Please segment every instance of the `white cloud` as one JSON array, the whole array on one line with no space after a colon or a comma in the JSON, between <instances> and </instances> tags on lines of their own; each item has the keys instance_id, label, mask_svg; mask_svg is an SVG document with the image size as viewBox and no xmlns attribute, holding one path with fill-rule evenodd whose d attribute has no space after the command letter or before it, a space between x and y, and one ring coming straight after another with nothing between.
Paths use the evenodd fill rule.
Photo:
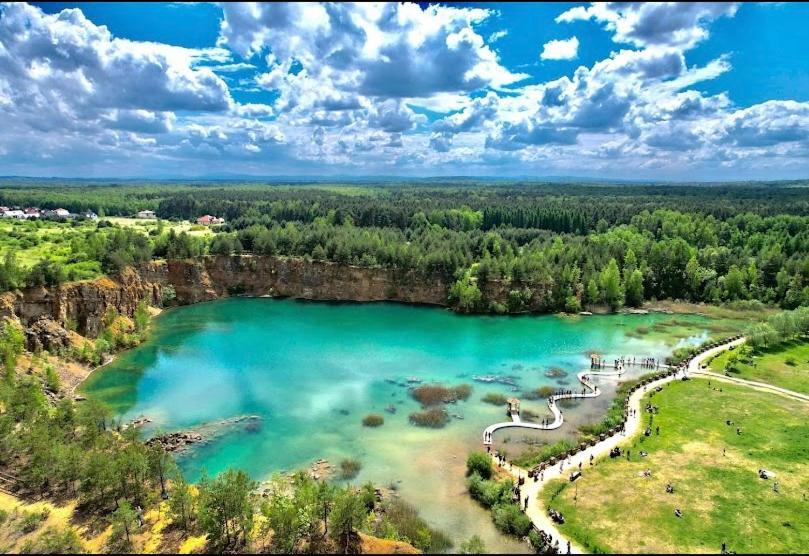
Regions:
<instances>
[{"instance_id":1,"label":"white cloud","mask_svg":"<svg viewBox=\"0 0 809 556\"><path fill-rule=\"evenodd\" d=\"M92 175L155 173L321 173L338 169L347 173L489 174L572 173L625 176L629 168L639 176L718 176L800 173L809 167L809 103L781 100L737 108L728 93L705 94L694 86L733 70L726 55L699 65L689 65L686 53L708 35L711 21L735 14L736 4L598 4L567 10L558 21L593 20L605 26L621 45L599 60L552 81L524 84L521 73L505 66L491 46L508 32L499 30L486 39L477 31L492 12L478 8L397 4L284 4L225 5L219 44L210 48L192 49L116 37L74 9L50 15L24 3L0 6L0 164L5 172ZM542 59L572 59L577 55L578 37L546 43ZM260 93L272 101L236 103L230 91Z\"/></svg>"},{"instance_id":2,"label":"white cloud","mask_svg":"<svg viewBox=\"0 0 809 556\"><path fill-rule=\"evenodd\" d=\"M508 30L500 30L491 34L488 39L488 44L493 44L503 38L508 36Z\"/></svg>"},{"instance_id":3,"label":"white cloud","mask_svg":"<svg viewBox=\"0 0 809 556\"><path fill-rule=\"evenodd\" d=\"M594 2L588 7L578 6L565 11L556 18L557 23L591 19L604 24L606 28L614 33L613 38L616 42L627 43L640 47L655 46L667 46L688 49L708 37L707 24L722 16L733 17L738 9L737 2Z\"/></svg>"},{"instance_id":4,"label":"white cloud","mask_svg":"<svg viewBox=\"0 0 809 556\"><path fill-rule=\"evenodd\" d=\"M579 40L575 36L571 38L563 40L552 40L544 44L542 52L539 57L544 60L571 60L577 58L578 54Z\"/></svg>"}]
</instances>

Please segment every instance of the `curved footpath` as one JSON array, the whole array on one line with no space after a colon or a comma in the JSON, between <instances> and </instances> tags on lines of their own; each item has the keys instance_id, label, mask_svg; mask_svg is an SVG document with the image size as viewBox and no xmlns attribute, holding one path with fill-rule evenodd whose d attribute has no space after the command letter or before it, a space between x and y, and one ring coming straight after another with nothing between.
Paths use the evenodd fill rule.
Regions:
<instances>
[{"instance_id":1,"label":"curved footpath","mask_svg":"<svg viewBox=\"0 0 809 556\"><path fill-rule=\"evenodd\" d=\"M588 378L593 375L598 376L620 377L625 372L623 366L618 366L615 371L591 371L578 373L577 378L584 387L581 393L571 392L551 395L548 400L548 406L555 419L551 422L546 424L523 422L518 413L511 413L512 420L493 424L485 429L483 435L483 445L492 445L492 434L500 429L512 427L542 430L551 430L561 427L564 421L563 415L556 402L563 399L593 398L598 397L601 393L597 386Z\"/></svg>"},{"instance_id":2,"label":"curved footpath","mask_svg":"<svg viewBox=\"0 0 809 556\"><path fill-rule=\"evenodd\" d=\"M594 460L607 456L611 450L636 433L641 427L643 414L641 410L641 400L649 390L682 377L688 374L701 375L709 374L700 368L702 362L726 350L737 346L744 342L744 337L737 337L720 345L707 349L690 359L687 367L678 367L664 377L652 381L634 390L630 395L625 406L625 424L623 430L562 460L559 464L546 467L542 472L542 480L536 481L528 477L528 471L508 462L504 464L504 468L517 478L522 477L526 479L521 489L520 507L525 507L528 498L526 513L536 528L551 536L553 541L558 541L560 552L565 553L570 542L570 553L584 553L583 549L575 543L562 536L548 515L545 507L538 503L539 495L546 481L565 476L581 464L583 469L588 468L591 456ZM722 375L715 375L719 379L727 379ZM740 379L733 379L742 383L748 382Z\"/></svg>"}]
</instances>

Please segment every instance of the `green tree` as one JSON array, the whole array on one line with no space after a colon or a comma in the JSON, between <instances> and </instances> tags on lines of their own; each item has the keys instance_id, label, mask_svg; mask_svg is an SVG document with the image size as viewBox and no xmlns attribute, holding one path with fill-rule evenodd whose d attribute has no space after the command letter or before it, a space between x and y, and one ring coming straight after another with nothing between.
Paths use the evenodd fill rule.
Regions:
<instances>
[{"instance_id":1,"label":"green tree","mask_svg":"<svg viewBox=\"0 0 809 556\"><path fill-rule=\"evenodd\" d=\"M150 317L148 306L148 303L144 300L138 303L138 304L134 314L134 318L135 330L138 332L143 332L147 327L149 323Z\"/></svg>"},{"instance_id":2,"label":"green tree","mask_svg":"<svg viewBox=\"0 0 809 556\"><path fill-rule=\"evenodd\" d=\"M61 390L61 382L59 376L52 365L47 365L45 368L45 386L50 392L57 393Z\"/></svg>"},{"instance_id":3,"label":"green tree","mask_svg":"<svg viewBox=\"0 0 809 556\"><path fill-rule=\"evenodd\" d=\"M129 552L133 551L133 545L131 537L137 528L139 519L138 514L127 500L119 500L118 507L113 513L110 518L112 525L112 532L109 543L109 547L114 551L121 552Z\"/></svg>"},{"instance_id":4,"label":"green tree","mask_svg":"<svg viewBox=\"0 0 809 556\"><path fill-rule=\"evenodd\" d=\"M466 273L462 278L455 282L450 289L449 296L450 302L464 312L471 312L476 310L480 307L482 299L482 294L470 273Z\"/></svg>"},{"instance_id":5,"label":"green tree","mask_svg":"<svg viewBox=\"0 0 809 556\"><path fill-rule=\"evenodd\" d=\"M176 471L172 481L172 486L168 500L168 507L169 515L173 523L186 532L191 531L192 521L196 514L196 499L192 491L190 486L179 471Z\"/></svg>"},{"instance_id":6,"label":"green tree","mask_svg":"<svg viewBox=\"0 0 809 556\"><path fill-rule=\"evenodd\" d=\"M634 269L629 276L626 282L626 304L632 307L638 307L642 305L644 300L644 293L643 276L640 270Z\"/></svg>"},{"instance_id":7,"label":"green tree","mask_svg":"<svg viewBox=\"0 0 809 556\"><path fill-rule=\"evenodd\" d=\"M367 513L362 500L351 487L347 487L338 493L330 517L330 534L337 544L340 552L344 554L359 554L360 540L356 530L364 523Z\"/></svg>"},{"instance_id":8,"label":"green tree","mask_svg":"<svg viewBox=\"0 0 809 556\"><path fill-rule=\"evenodd\" d=\"M616 260L613 257L602 271L600 277L600 282L604 300L611 309L615 310L621 307L624 302L624 292L621 285L620 274Z\"/></svg>"},{"instance_id":9,"label":"green tree","mask_svg":"<svg viewBox=\"0 0 809 556\"><path fill-rule=\"evenodd\" d=\"M199 482L198 521L202 530L206 533L213 546L221 548L233 548L245 545L250 539L254 516L252 493L256 484L241 470L229 469L211 480L205 477Z\"/></svg>"}]
</instances>

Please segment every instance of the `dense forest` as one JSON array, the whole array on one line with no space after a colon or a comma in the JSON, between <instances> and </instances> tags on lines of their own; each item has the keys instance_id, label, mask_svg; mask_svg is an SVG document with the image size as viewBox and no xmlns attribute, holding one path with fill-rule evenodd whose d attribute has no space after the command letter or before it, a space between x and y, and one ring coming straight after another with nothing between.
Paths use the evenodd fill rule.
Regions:
<instances>
[{"instance_id":1,"label":"dense forest","mask_svg":"<svg viewBox=\"0 0 809 556\"><path fill-rule=\"evenodd\" d=\"M71 238L69 263L96 264L101 272L115 272L124 266L155 258L187 258L210 254L250 253L302 257L361 266L381 266L433 275L438 272L454 283L448 298L460 311L519 312L530 298L541 291L544 311L578 311L600 303L609 307L638 306L647 300L667 298L701 302L752 300L792 308L809 303L809 191L803 183L680 185L561 184L539 183L422 183L412 184L325 184L281 185L255 184L49 184L38 187L0 187L0 205L17 206L63 207L75 212L95 210L102 219ZM5 245L0 270L0 289L47 284L83 277L80 272L66 272L63 264L45 259L27 267L15 259L15 245ZM155 210L161 221L171 222L211 214L227 220L213 235L193 236L162 225L145 232L108 224L104 216L130 216L142 209ZM507 300L485 299L481 283L496 280L512 285Z\"/></svg>"}]
</instances>

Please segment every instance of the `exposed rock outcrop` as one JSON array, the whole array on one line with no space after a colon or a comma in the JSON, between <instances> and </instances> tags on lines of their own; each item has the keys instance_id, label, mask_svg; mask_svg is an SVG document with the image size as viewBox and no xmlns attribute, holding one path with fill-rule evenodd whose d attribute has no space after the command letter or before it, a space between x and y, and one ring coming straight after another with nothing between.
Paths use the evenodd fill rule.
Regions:
<instances>
[{"instance_id":1,"label":"exposed rock outcrop","mask_svg":"<svg viewBox=\"0 0 809 556\"><path fill-rule=\"evenodd\" d=\"M25 329L26 343L26 347L29 351L38 352L43 350L56 351L69 346L70 340L68 332L61 326L50 318L42 317L29 326Z\"/></svg>"},{"instance_id":2,"label":"exposed rock outcrop","mask_svg":"<svg viewBox=\"0 0 809 556\"><path fill-rule=\"evenodd\" d=\"M182 261L157 261L130 268L116 275L49 288L34 288L0 295L0 317L12 318L28 329L44 319L29 335L29 344L34 348L59 347L65 340L53 325L72 330L88 338L96 338L104 327L104 317L111 308L125 317L132 317L139 303L145 299L152 306L160 306L169 291L173 291L171 303L185 305L235 295L286 297L314 300L353 301L390 301L447 306L448 290L454 279L438 272L425 275L417 272L378 267L359 267L293 257L281 257L241 255L208 257ZM494 280L480 285L485 302L494 301L504 305L511 289L519 286ZM544 311L547 292L535 287L523 311Z\"/></svg>"}]
</instances>

